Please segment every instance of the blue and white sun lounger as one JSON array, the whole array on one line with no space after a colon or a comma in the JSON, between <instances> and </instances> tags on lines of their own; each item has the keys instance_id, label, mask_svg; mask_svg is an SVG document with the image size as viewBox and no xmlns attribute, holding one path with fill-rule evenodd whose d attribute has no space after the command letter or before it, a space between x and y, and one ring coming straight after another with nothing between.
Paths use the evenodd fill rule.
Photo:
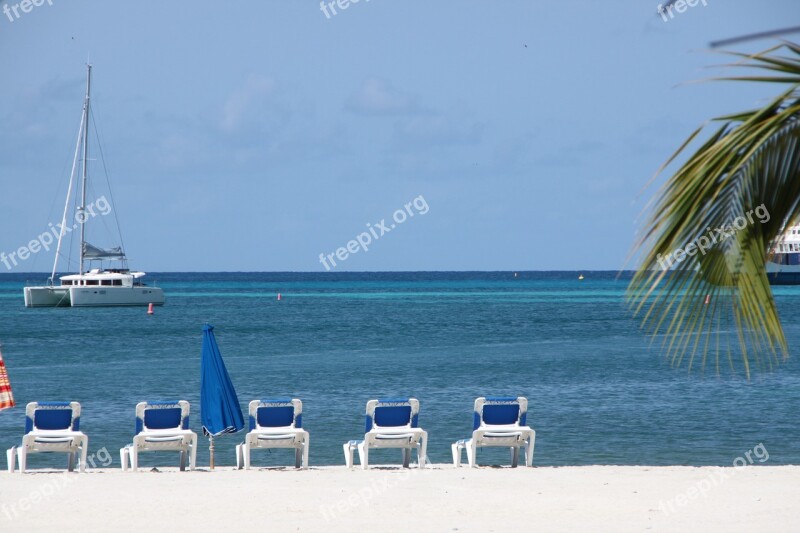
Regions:
<instances>
[{"instance_id":1,"label":"blue and white sun lounger","mask_svg":"<svg viewBox=\"0 0 800 533\"><path fill-rule=\"evenodd\" d=\"M148 451L177 451L181 453L180 468L184 472L187 453L189 456L190 470L194 470L196 461L197 439L197 434L189 429L189 417L190 405L188 401L155 401L138 403L136 407L136 432L133 442L120 450L120 454L123 471L127 471L129 458L131 467L134 471L138 470L138 453Z\"/></svg>"},{"instance_id":2,"label":"blue and white sun lounger","mask_svg":"<svg viewBox=\"0 0 800 533\"><path fill-rule=\"evenodd\" d=\"M309 433L302 428L302 401L298 399L262 399L249 402L249 430L244 442L236 446L237 462L237 468L249 469L251 462L251 450L256 449L285 448L295 449L295 464L296 468L308 469L309 439Z\"/></svg>"},{"instance_id":3,"label":"blue and white sun lounger","mask_svg":"<svg viewBox=\"0 0 800 533\"><path fill-rule=\"evenodd\" d=\"M472 467L476 466L477 447L510 447L512 452L512 467L517 467L520 447L524 447L526 466L532 466L535 438L535 431L526 425L527 405L527 399L523 397L500 397L490 398L480 397L475 400L474 409L474 421L472 438L458 441L452 445L453 462L457 468L461 463L461 450L466 448L469 465Z\"/></svg>"},{"instance_id":4,"label":"blue and white sun lounger","mask_svg":"<svg viewBox=\"0 0 800 533\"><path fill-rule=\"evenodd\" d=\"M365 435L363 440L351 440L343 445L346 464L348 468L353 468L353 452L357 448L362 469L368 469L368 457L369 449L386 448L401 448L403 453L403 467L409 467L412 450L416 448L419 468L424 468L426 459L427 433L418 427L419 401L413 398L403 399L370 400L367 404L366 409Z\"/></svg>"},{"instance_id":5,"label":"blue and white sun lounger","mask_svg":"<svg viewBox=\"0 0 800 533\"><path fill-rule=\"evenodd\" d=\"M80 472L85 471L88 448L88 436L79 431L80 423L80 404L76 402L32 402L27 404L26 411L25 434L19 447L13 447L7 451L8 472L14 472L16 459L18 459L20 471L24 473L27 466L27 455L31 453L50 452L68 453L68 471L74 471L76 455L80 451Z\"/></svg>"}]
</instances>

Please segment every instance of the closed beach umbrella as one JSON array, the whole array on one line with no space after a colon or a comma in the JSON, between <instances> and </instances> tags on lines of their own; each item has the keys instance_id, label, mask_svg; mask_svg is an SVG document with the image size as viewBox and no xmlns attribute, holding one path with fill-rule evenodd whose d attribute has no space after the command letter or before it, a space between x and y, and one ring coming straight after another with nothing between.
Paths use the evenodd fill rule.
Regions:
<instances>
[{"instance_id":1,"label":"closed beach umbrella","mask_svg":"<svg viewBox=\"0 0 800 533\"><path fill-rule=\"evenodd\" d=\"M0 410L7 409L15 406L15 402L13 396L6 368L2 357L2 353L0 351Z\"/></svg>"},{"instance_id":2,"label":"closed beach umbrella","mask_svg":"<svg viewBox=\"0 0 800 533\"><path fill-rule=\"evenodd\" d=\"M204 434L210 438L210 468L214 469L214 437L227 433L234 433L244 428L244 419L237 396L222 358L213 331L213 326L206 324L203 328L203 336L201 360L201 416Z\"/></svg>"}]
</instances>

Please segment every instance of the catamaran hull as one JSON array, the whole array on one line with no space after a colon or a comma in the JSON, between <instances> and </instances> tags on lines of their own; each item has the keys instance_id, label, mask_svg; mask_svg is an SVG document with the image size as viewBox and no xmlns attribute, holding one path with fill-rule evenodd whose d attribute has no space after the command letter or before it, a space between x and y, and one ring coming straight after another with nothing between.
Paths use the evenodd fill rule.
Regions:
<instances>
[{"instance_id":1,"label":"catamaran hull","mask_svg":"<svg viewBox=\"0 0 800 533\"><path fill-rule=\"evenodd\" d=\"M156 287L25 287L24 292L25 307L57 307L61 306L84 307L131 306L163 305L165 301L163 289Z\"/></svg>"},{"instance_id":2,"label":"catamaran hull","mask_svg":"<svg viewBox=\"0 0 800 533\"><path fill-rule=\"evenodd\" d=\"M165 301L164 294L161 288L154 287L69 287L71 307L133 306L147 306L148 304L163 305Z\"/></svg>"},{"instance_id":3,"label":"catamaran hull","mask_svg":"<svg viewBox=\"0 0 800 533\"><path fill-rule=\"evenodd\" d=\"M70 306L69 288L63 287L24 287L24 301L26 307L49 307Z\"/></svg>"}]
</instances>

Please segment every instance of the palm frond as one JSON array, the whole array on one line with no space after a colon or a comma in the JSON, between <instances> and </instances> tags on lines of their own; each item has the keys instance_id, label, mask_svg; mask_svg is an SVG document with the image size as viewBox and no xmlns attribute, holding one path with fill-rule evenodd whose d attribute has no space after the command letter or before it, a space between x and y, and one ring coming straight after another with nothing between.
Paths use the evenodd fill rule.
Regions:
<instances>
[{"instance_id":1,"label":"palm frond","mask_svg":"<svg viewBox=\"0 0 800 533\"><path fill-rule=\"evenodd\" d=\"M749 379L753 368L770 369L788 356L788 348L766 273L769 243L780 236L786 225L800 218L800 47L790 42L754 55L732 54L743 60L733 65L769 71L771 75L716 78L725 81L756 81L791 85L761 109L727 115L711 120L718 126L657 193L651 215L635 248L642 252L641 265L629 285L628 298L635 315L641 319L643 328L655 339L659 337L672 365L704 368L711 359L719 372L723 356L733 370L738 366L731 354L737 350L741 355L741 365ZM698 130L669 158L659 173L681 156L704 128ZM794 55L786 57L777 54L784 49Z\"/></svg>"}]
</instances>

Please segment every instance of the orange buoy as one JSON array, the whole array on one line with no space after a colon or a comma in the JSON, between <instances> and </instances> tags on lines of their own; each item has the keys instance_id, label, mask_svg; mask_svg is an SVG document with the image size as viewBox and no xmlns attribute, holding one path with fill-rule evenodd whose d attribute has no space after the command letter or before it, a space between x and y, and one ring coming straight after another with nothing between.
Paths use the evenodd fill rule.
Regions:
<instances>
[{"instance_id":1,"label":"orange buoy","mask_svg":"<svg viewBox=\"0 0 800 533\"><path fill-rule=\"evenodd\" d=\"M281 301L281 293L278 293L277 298L278 301Z\"/></svg>"},{"instance_id":2,"label":"orange buoy","mask_svg":"<svg viewBox=\"0 0 800 533\"><path fill-rule=\"evenodd\" d=\"M153 303L149 303L148 308L147 314L149 315L153 315L154 314Z\"/></svg>"}]
</instances>

